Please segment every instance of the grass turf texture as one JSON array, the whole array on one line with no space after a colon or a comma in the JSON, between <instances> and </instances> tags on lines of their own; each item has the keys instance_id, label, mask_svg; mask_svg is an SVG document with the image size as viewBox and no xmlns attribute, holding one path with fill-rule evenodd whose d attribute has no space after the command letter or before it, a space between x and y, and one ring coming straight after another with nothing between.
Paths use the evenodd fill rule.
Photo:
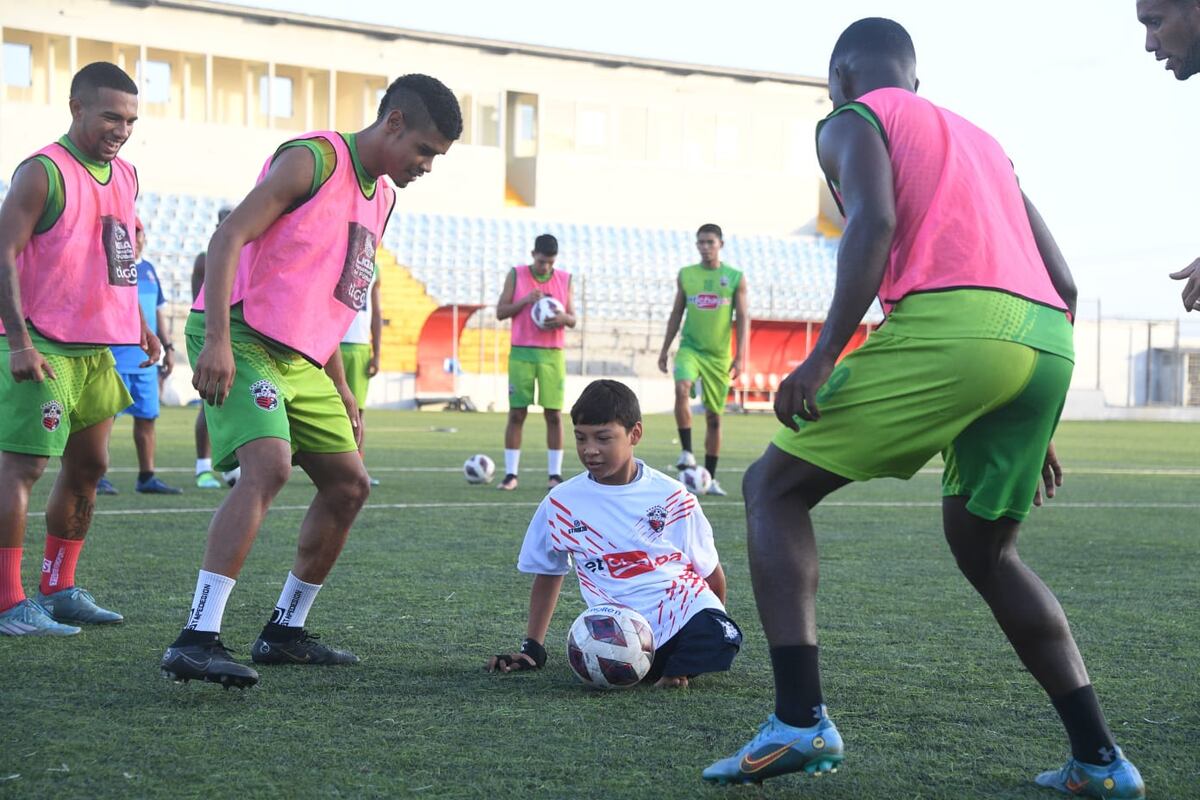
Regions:
<instances>
[{"instance_id":1,"label":"grass turf texture","mask_svg":"<svg viewBox=\"0 0 1200 800\"><path fill-rule=\"evenodd\" d=\"M1050 703L1017 661L983 604L958 574L940 534L938 474L850 487L815 512L823 564L819 608L826 698L848 746L840 774L819 780L789 775L750 790L703 785L699 770L742 746L772 707L769 661L748 582L739 473L761 450L776 426L769 417L727 417L719 476L732 496L704 500L729 579L731 612L746 630L745 648L730 673L699 678L687 691L588 692L572 677L565 659L564 633L582 607L575 580L568 577L547 644L551 660L542 672L496 677L480 669L488 654L516 648L523 634L530 581L513 567L526 522L545 487L541 420L528 420L521 489L511 494L465 484L458 467L473 452L501 453L502 415L368 411L368 466L380 479L309 619L310 628L364 658L349 668L263 668L261 685L241 693L198 682L178 686L158 676L158 660L182 624L193 590L210 510L225 493L190 486L192 412L168 408L159 423L158 462L167 480L189 488L179 497L136 496L130 422L121 418L113 434L111 477L123 494L103 498L77 573L81 584L128 621L66 639L0 639L0 797L208 797L233 792L241 796L638 798L792 797L1048 798L1056 795L1030 784L1037 771L1061 765L1068 751ZM1200 797L1200 690L1197 686L1197 475L1110 475L1120 469L1198 468L1200 427L1187 424L1065 424L1057 439L1068 482L1049 509L1034 513L1024 529L1021 552L1063 601L1118 741L1139 766L1155 798ZM227 608L223 638L247 661L249 645L268 616L291 564L298 524L314 489L298 471L268 517ZM671 418L651 417L639 455L661 468L678 454ZM25 587L35 590L45 526L31 518L24 563ZM31 509L42 511L53 470L38 485Z\"/></svg>"}]
</instances>

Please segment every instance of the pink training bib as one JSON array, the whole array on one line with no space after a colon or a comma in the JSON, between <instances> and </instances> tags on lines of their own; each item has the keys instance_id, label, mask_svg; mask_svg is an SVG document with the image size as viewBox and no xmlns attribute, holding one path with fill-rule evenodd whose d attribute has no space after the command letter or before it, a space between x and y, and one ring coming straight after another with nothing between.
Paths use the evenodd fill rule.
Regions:
<instances>
[{"instance_id":1,"label":"pink training bib","mask_svg":"<svg viewBox=\"0 0 1200 800\"><path fill-rule=\"evenodd\" d=\"M375 268L375 253L395 201L395 191L387 177L379 177L373 197L363 195L348 146L340 134L328 130L305 134L302 139L322 138L331 143L337 156L334 171L311 199L277 219L262 235L242 248L231 297L231 306L242 302L244 319L255 331L296 351L317 364L324 365L334 353L357 313L365 308ZM261 182L269 171L274 155L264 166L257 180ZM204 311L203 291L192 308Z\"/></svg>"},{"instance_id":2,"label":"pink training bib","mask_svg":"<svg viewBox=\"0 0 1200 800\"><path fill-rule=\"evenodd\" d=\"M523 307L512 319L511 340L512 346L563 349L565 342L565 329L541 330L534 323L532 317L532 305ZM535 288L557 299L566 307L569 295L570 273L559 269L553 269L548 280L540 283L534 278L528 264L514 267L515 279L513 300L519 300Z\"/></svg>"},{"instance_id":3,"label":"pink training bib","mask_svg":"<svg viewBox=\"0 0 1200 800\"><path fill-rule=\"evenodd\" d=\"M33 154L47 157L57 166L63 178L66 203L62 214L49 230L32 236L16 260L21 301L26 319L38 333L51 340L67 343L108 345L140 343L140 321L134 251L135 201L139 188L134 166L118 158L112 161L109 181L102 185L64 146L54 143Z\"/></svg>"}]
</instances>

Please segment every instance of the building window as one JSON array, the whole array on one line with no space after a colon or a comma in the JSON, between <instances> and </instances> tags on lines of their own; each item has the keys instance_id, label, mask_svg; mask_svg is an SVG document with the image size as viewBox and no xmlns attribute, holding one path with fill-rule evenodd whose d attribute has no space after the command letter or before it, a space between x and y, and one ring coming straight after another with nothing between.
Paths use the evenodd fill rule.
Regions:
<instances>
[{"instance_id":1,"label":"building window","mask_svg":"<svg viewBox=\"0 0 1200 800\"><path fill-rule=\"evenodd\" d=\"M494 103L480 102L478 107L479 129L478 144L485 146L498 147L500 143L500 109L498 104Z\"/></svg>"},{"instance_id":2,"label":"building window","mask_svg":"<svg viewBox=\"0 0 1200 800\"><path fill-rule=\"evenodd\" d=\"M32 49L30 45L17 43L3 43L3 67L4 83L9 86L24 88L32 87Z\"/></svg>"},{"instance_id":3,"label":"building window","mask_svg":"<svg viewBox=\"0 0 1200 800\"><path fill-rule=\"evenodd\" d=\"M273 91L269 93L268 88L269 75L262 75L259 82L260 113L278 118L291 118L293 114L293 82L291 78L276 75L270 87Z\"/></svg>"},{"instance_id":4,"label":"building window","mask_svg":"<svg viewBox=\"0 0 1200 800\"><path fill-rule=\"evenodd\" d=\"M170 103L171 75L171 68L169 62L157 61L138 61L137 70L140 96L148 103Z\"/></svg>"},{"instance_id":5,"label":"building window","mask_svg":"<svg viewBox=\"0 0 1200 800\"><path fill-rule=\"evenodd\" d=\"M605 148L607 144L608 124L608 116L604 110L594 109L580 109L578 114L576 142L579 148L585 150L593 150Z\"/></svg>"}]
</instances>

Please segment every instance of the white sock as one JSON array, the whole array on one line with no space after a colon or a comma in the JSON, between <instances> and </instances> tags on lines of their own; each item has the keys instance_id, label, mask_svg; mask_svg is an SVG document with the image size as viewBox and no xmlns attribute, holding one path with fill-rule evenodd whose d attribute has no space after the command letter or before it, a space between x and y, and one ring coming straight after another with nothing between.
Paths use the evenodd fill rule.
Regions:
<instances>
[{"instance_id":1,"label":"white sock","mask_svg":"<svg viewBox=\"0 0 1200 800\"><path fill-rule=\"evenodd\" d=\"M212 462L211 458L197 458L196 461L195 472L197 476L212 469Z\"/></svg>"},{"instance_id":2,"label":"white sock","mask_svg":"<svg viewBox=\"0 0 1200 800\"><path fill-rule=\"evenodd\" d=\"M548 474L552 476L562 474L562 468L564 456L564 450L560 449L556 450L548 450Z\"/></svg>"},{"instance_id":3,"label":"white sock","mask_svg":"<svg viewBox=\"0 0 1200 800\"><path fill-rule=\"evenodd\" d=\"M504 453L506 474L517 475L518 473L521 449L505 449Z\"/></svg>"},{"instance_id":4,"label":"white sock","mask_svg":"<svg viewBox=\"0 0 1200 800\"><path fill-rule=\"evenodd\" d=\"M290 571L271 619L272 623L289 627L302 628L316 597L322 585L307 583L298 579Z\"/></svg>"},{"instance_id":5,"label":"white sock","mask_svg":"<svg viewBox=\"0 0 1200 800\"><path fill-rule=\"evenodd\" d=\"M184 629L205 632L219 633L227 600L236 582L234 579L216 573L200 570L192 604Z\"/></svg>"}]
</instances>

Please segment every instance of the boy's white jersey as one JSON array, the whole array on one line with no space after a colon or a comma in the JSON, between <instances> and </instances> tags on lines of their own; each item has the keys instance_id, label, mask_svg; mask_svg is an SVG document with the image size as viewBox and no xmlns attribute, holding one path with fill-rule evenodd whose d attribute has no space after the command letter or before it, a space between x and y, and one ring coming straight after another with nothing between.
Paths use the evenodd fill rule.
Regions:
<instances>
[{"instance_id":1,"label":"boy's white jersey","mask_svg":"<svg viewBox=\"0 0 1200 800\"><path fill-rule=\"evenodd\" d=\"M712 530L695 497L679 482L639 461L638 477L629 484L612 486L596 482L585 472L555 487L540 504L528 528L518 560L518 569L524 573L565 575L573 563L584 601L589 605L619 603L634 608L651 623L656 648L667 641L695 614L710 607L724 611L723 605L704 580L720 564Z\"/></svg>"}]
</instances>

